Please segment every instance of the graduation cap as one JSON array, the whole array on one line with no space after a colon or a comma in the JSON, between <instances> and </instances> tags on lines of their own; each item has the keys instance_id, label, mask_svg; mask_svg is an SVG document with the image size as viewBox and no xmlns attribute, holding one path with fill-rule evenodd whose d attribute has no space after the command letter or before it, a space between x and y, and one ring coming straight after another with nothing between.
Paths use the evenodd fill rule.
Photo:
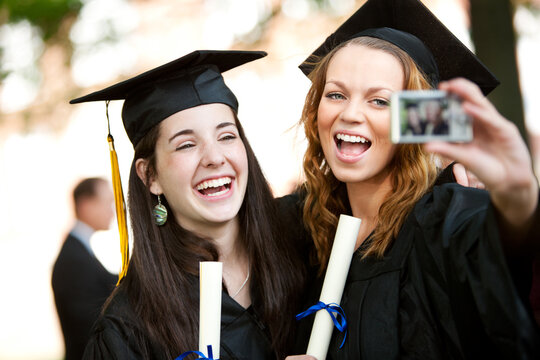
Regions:
<instances>
[{"instance_id":1,"label":"graduation cap","mask_svg":"<svg viewBox=\"0 0 540 360\"><path fill-rule=\"evenodd\" d=\"M222 103L228 105L237 113L238 103L236 98L232 92L225 84L221 73L243 64L266 56L266 52L258 51L217 51L206 50L195 51L173 61L106 88L78 98L71 100L71 104L95 101L125 100L122 110L122 116L124 125L129 138L134 146L138 143L143 136L155 125L176 112L200 105L214 103Z\"/></svg>"},{"instance_id":2,"label":"graduation cap","mask_svg":"<svg viewBox=\"0 0 540 360\"><path fill-rule=\"evenodd\" d=\"M434 87L441 81L457 77L464 77L476 83L486 95L498 86L499 82L486 66L429 11L426 6L418 0L368 0L347 20L318 48L299 66L305 75L309 75L314 68L314 64L341 43L360 36L368 36L385 40L397 46L406 52L426 75Z\"/></svg>"},{"instance_id":3,"label":"graduation cap","mask_svg":"<svg viewBox=\"0 0 540 360\"><path fill-rule=\"evenodd\" d=\"M226 71L246 63L266 56L266 52L258 51L223 51L202 50L195 51L168 63L106 88L69 101L73 104L94 101L105 101L108 109L108 103L112 100L124 100L122 111L122 118L126 132L134 147L156 125L170 116L180 111L205 104L222 103L231 107L235 113L238 109L238 102L231 90L227 87L221 74ZM123 194L114 142L109 126L108 142L109 142L117 218L120 234L122 261L122 269L119 275L118 284L128 271L129 255L125 203ZM107 112L107 122L109 117Z\"/></svg>"}]
</instances>

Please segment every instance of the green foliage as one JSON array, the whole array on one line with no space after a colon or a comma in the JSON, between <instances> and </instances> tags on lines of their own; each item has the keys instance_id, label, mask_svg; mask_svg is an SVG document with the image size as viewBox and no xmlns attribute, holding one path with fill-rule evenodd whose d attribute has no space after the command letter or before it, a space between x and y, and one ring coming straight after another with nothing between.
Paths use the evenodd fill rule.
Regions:
<instances>
[{"instance_id":1,"label":"green foliage","mask_svg":"<svg viewBox=\"0 0 540 360\"><path fill-rule=\"evenodd\" d=\"M82 0L0 0L0 13L7 14L7 22L15 22L25 20L36 26L41 30L44 40L47 40L57 32L63 18L69 15L76 15L82 7Z\"/></svg>"},{"instance_id":2,"label":"green foliage","mask_svg":"<svg viewBox=\"0 0 540 360\"><path fill-rule=\"evenodd\" d=\"M0 82L4 80L7 76L8 75L7 71L4 70L2 66L2 63L0 63ZM1 46L0 48L0 59L4 58L3 57L4 50Z\"/></svg>"},{"instance_id":3,"label":"green foliage","mask_svg":"<svg viewBox=\"0 0 540 360\"><path fill-rule=\"evenodd\" d=\"M315 4L320 8L321 8L325 5L326 1L324 0L310 0L311 2Z\"/></svg>"}]
</instances>

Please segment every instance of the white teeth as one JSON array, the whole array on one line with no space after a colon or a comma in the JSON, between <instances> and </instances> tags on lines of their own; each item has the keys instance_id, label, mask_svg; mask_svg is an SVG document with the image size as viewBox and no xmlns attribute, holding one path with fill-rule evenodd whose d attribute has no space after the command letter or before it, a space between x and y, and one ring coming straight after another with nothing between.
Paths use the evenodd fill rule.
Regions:
<instances>
[{"instance_id":1,"label":"white teeth","mask_svg":"<svg viewBox=\"0 0 540 360\"><path fill-rule=\"evenodd\" d=\"M229 189L225 189L223 190L215 193L209 194L207 194L207 196L212 197L218 196L223 194L227 192L228 190Z\"/></svg>"},{"instance_id":2,"label":"white teeth","mask_svg":"<svg viewBox=\"0 0 540 360\"><path fill-rule=\"evenodd\" d=\"M356 143L364 143L368 142L368 140L360 136L349 135L340 133L339 133L336 135L337 139L347 142Z\"/></svg>"},{"instance_id":3,"label":"white teeth","mask_svg":"<svg viewBox=\"0 0 540 360\"><path fill-rule=\"evenodd\" d=\"M214 188L222 186L226 184L230 184L231 182L232 181L230 177L223 177L221 178L205 181L197 185L196 188L198 190L202 190L206 189L210 187ZM219 192L212 195L210 196L215 196L224 192Z\"/></svg>"}]
</instances>

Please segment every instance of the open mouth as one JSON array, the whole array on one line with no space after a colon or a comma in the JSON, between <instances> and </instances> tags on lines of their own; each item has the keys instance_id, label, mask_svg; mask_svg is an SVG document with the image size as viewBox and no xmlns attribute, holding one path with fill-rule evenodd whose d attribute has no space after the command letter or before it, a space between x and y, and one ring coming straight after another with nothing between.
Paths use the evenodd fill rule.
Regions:
<instances>
[{"instance_id":1,"label":"open mouth","mask_svg":"<svg viewBox=\"0 0 540 360\"><path fill-rule=\"evenodd\" d=\"M361 155L371 147L371 142L367 139L361 136L350 135L341 133L337 133L334 138L334 140L339 151L343 155L349 157L355 157Z\"/></svg>"},{"instance_id":2,"label":"open mouth","mask_svg":"<svg viewBox=\"0 0 540 360\"><path fill-rule=\"evenodd\" d=\"M202 195L210 197L214 197L222 195L228 192L231 188L232 180L230 177L222 177L217 179L207 180L200 183L195 187L198 192Z\"/></svg>"}]
</instances>

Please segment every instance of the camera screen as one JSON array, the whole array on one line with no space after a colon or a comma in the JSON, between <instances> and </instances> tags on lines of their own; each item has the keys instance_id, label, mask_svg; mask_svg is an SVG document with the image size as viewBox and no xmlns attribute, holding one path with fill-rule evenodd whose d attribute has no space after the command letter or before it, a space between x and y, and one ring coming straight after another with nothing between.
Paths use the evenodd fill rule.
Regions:
<instances>
[{"instance_id":1,"label":"camera screen","mask_svg":"<svg viewBox=\"0 0 540 360\"><path fill-rule=\"evenodd\" d=\"M406 91L395 94L392 100L392 141L398 143L417 143L435 140L458 142L470 141L472 138L472 124L470 118L462 110L460 102L458 98L446 96L446 92L436 91Z\"/></svg>"}]
</instances>

